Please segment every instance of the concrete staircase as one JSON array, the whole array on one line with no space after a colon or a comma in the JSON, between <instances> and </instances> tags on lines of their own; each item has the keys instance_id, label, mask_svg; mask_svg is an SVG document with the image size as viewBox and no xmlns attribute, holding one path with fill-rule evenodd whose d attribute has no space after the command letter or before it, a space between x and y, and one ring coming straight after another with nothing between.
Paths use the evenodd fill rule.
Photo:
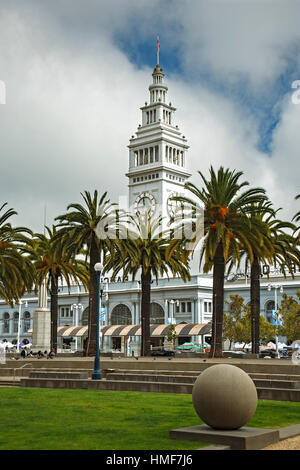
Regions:
<instances>
[{"instance_id":1,"label":"concrete staircase","mask_svg":"<svg viewBox=\"0 0 300 470\"><path fill-rule=\"evenodd\" d=\"M107 381L116 382L134 382L138 388L143 381L149 384L150 391L155 391L156 388L171 393L192 393L193 384L199 375L199 372L180 375L168 374L158 374L154 370L153 373L149 373L143 374L139 373L125 372L108 373L106 377ZM270 374L253 374L249 373L256 387L259 399L264 399L286 401L300 401L300 377L296 375ZM144 390L148 387L142 386Z\"/></svg>"},{"instance_id":2,"label":"concrete staircase","mask_svg":"<svg viewBox=\"0 0 300 470\"><path fill-rule=\"evenodd\" d=\"M102 380L91 380L91 375L93 371L93 360L63 361L32 361L30 368L24 366L12 368L10 363L0 369L0 386L14 386L50 388L79 388L103 390L135 391L191 394L194 382L202 371L220 361L195 361L171 360L140 360L102 360L101 364L102 372ZM234 364L246 371L252 379L257 389L259 399L286 401L300 401L300 367L280 360L275 360L268 364L263 360L257 360L252 362L223 360L222 362Z\"/></svg>"},{"instance_id":3,"label":"concrete staircase","mask_svg":"<svg viewBox=\"0 0 300 470\"><path fill-rule=\"evenodd\" d=\"M0 378L0 387L19 387L21 386L20 381L20 379L15 379L17 380L11 379Z\"/></svg>"},{"instance_id":4,"label":"concrete staircase","mask_svg":"<svg viewBox=\"0 0 300 470\"><path fill-rule=\"evenodd\" d=\"M55 372L48 372L30 372L28 378L21 378L21 386L55 387L64 388L93 388L105 390L134 391L169 393L191 394L194 383L200 372L186 374L158 373L155 371L148 371L147 373L118 371L113 372L111 371L106 372L105 377L100 381L91 381L87 374ZM298 376L285 376L281 374L277 377L267 374L249 374L253 381L257 389L259 399L286 401L300 401L300 381Z\"/></svg>"}]
</instances>

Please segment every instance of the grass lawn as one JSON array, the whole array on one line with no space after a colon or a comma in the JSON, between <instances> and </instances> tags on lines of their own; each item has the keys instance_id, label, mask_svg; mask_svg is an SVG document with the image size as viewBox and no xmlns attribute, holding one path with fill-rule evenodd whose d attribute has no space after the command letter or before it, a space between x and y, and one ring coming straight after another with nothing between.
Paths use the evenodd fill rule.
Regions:
<instances>
[{"instance_id":1,"label":"grass lawn","mask_svg":"<svg viewBox=\"0 0 300 470\"><path fill-rule=\"evenodd\" d=\"M169 440L169 430L201 423L193 408L191 395L84 390L71 390L16 388L0 388L0 405L1 417L0 450L186 450L195 449L209 444L190 441ZM259 401L256 413L248 425L256 427L275 428L300 422L300 403L263 401Z\"/></svg>"}]
</instances>

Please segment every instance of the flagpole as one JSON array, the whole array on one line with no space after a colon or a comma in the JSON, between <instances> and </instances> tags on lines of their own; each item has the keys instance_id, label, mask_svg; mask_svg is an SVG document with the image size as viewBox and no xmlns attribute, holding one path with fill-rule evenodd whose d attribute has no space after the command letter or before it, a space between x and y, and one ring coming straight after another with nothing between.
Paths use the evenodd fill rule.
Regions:
<instances>
[{"instance_id":1,"label":"flagpole","mask_svg":"<svg viewBox=\"0 0 300 470\"><path fill-rule=\"evenodd\" d=\"M157 64L159 64L159 52L160 46L159 41L159 37L157 34Z\"/></svg>"}]
</instances>

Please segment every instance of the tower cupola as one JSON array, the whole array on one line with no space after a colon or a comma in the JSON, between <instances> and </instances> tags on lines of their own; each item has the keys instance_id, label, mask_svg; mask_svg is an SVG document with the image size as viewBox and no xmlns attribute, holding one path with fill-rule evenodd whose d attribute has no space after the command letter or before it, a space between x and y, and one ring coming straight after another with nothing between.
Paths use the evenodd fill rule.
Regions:
<instances>
[{"instance_id":1,"label":"tower cupola","mask_svg":"<svg viewBox=\"0 0 300 470\"><path fill-rule=\"evenodd\" d=\"M168 89L168 88L163 82L164 77L165 75L163 71L163 70L159 64L157 64L153 71L152 75L153 79L153 83L149 86L150 98L150 103L154 103L161 102L165 103L166 101L166 97Z\"/></svg>"}]
</instances>

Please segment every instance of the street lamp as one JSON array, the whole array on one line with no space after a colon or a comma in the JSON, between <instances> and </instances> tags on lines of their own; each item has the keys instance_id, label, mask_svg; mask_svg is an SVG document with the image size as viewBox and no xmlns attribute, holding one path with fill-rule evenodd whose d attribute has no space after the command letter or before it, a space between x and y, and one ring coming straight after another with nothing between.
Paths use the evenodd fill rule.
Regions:
<instances>
[{"instance_id":1,"label":"street lamp","mask_svg":"<svg viewBox=\"0 0 300 470\"><path fill-rule=\"evenodd\" d=\"M100 296L101 300L100 317L100 346L103 350L104 346L104 336L102 332L101 331L103 324L104 326L106 321L105 319L105 315L107 315L107 308L105 309L105 305L107 307L108 297L108 283L106 282L101 282L100 285Z\"/></svg>"},{"instance_id":2,"label":"street lamp","mask_svg":"<svg viewBox=\"0 0 300 470\"><path fill-rule=\"evenodd\" d=\"M95 264L94 268L97 273L97 321L96 344L96 352L94 364L94 370L92 374L92 379L95 380L99 380L103 377L101 376L100 363L100 318L101 300L100 283L101 277L101 273L103 269L103 266L100 262Z\"/></svg>"},{"instance_id":3,"label":"street lamp","mask_svg":"<svg viewBox=\"0 0 300 470\"><path fill-rule=\"evenodd\" d=\"M274 288L275 296L275 317L276 321L275 326L275 331L276 349L276 353L278 358L280 358L278 347L278 307L277 294L277 290L279 287L281 295L283 293L283 289L282 285L276 284L268 284L268 291L270 292L272 288Z\"/></svg>"},{"instance_id":4,"label":"street lamp","mask_svg":"<svg viewBox=\"0 0 300 470\"><path fill-rule=\"evenodd\" d=\"M79 326L77 325L78 319L78 310L84 309L83 308L82 304L75 304L75 303L71 305L71 311L75 311L74 319L73 322L74 326ZM78 339L76 335L75 337L75 350L77 350L78 346Z\"/></svg>"}]
</instances>

